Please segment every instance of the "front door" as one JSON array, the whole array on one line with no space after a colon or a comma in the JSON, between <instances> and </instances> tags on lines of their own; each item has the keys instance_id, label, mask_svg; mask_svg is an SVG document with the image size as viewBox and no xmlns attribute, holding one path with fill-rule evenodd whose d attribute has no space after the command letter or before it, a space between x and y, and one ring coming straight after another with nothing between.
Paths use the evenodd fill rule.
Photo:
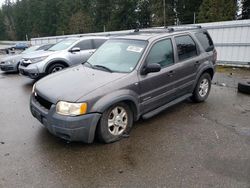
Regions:
<instances>
[{"instance_id":1,"label":"front door","mask_svg":"<svg viewBox=\"0 0 250 188\"><path fill-rule=\"evenodd\" d=\"M83 63L88 60L88 59L95 51L95 49L93 49L93 44L91 39L85 39L87 40L83 40L76 44L73 48L77 47L80 48L80 52L72 52L74 53L69 52L70 54L71 63L74 64L78 64Z\"/></svg>"},{"instance_id":2,"label":"front door","mask_svg":"<svg viewBox=\"0 0 250 188\"><path fill-rule=\"evenodd\" d=\"M174 83L175 77L175 68L174 53L173 48L172 41L169 37L168 39L162 39L154 44L151 49L147 57L144 65L157 63L161 65L161 71L154 73L150 73L146 75L139 75L140 93L140 101L142 113L144 113L154 109L174 99L175 93Z\"/></svg>"}]
</instances>

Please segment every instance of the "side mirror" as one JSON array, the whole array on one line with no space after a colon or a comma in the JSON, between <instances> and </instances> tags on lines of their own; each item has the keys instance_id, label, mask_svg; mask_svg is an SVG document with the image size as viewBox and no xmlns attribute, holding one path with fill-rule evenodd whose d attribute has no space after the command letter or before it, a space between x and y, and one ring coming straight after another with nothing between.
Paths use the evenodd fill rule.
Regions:
<instances>
[{"instance_id":1,"label":"side mirror","mask_svg":"<svg viewBox=\"0 0 250 188\"><path fill-rule=\"evenodd\" d=\"M80 52L81 51L79 47L75 47L71 49L70 52L72 53L76 52Z\"/></svg>"},{"instance_id":2,"label":"side mirror","mask_svg":"<svg viewBox=\"0 0 250 188\"><path fill-rule=\"evenodd\" d=\"M142 70L141 74L143 75L147 75L148 73L159 72L161 69L161 65L157 63L153 63L155 64L149 64L145 66Z\"/></svg>"}]
</instances>

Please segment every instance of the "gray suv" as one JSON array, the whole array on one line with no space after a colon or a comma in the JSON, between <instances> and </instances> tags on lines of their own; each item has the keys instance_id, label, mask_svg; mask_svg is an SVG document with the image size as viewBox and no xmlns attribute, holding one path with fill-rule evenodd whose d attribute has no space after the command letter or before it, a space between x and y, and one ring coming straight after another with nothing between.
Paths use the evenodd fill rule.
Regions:
<instances>
[{"instance_id":1,"label":"gray suv","mask_svg":"<svg viewBox=\"0 0 250 188\"><path fill-rule=\"evenodd\" d=\"M49 74L56 72L70 66L80 64L86 61L95 51L100 46L108 39L105 37L100 37L90 36L92 37L70 38L66 39L56 44L43 53L35 54L31 54L24 56L20 63L19 71L22 75L27 76L33 79L37 79Z\"/></svg>"},{"instance_id":2,"label":"gray suv","mask_svg":"<svg viewBox=\"0 0 250 188\"><path fill-rule=\"evenodd\" d=\"M176 27L177 28L156 29L152 29L137 31L126 36L114 37L103 44L89 59L86 63L51 75L39 81L34 85L30 103L30 108L33 115L37 119L53 134L64 139L71 141L80 141L88 143L93 142L95 135L103 142L108 143L117 141L130 131L134 122L140 118L147 119L159 113L167 108L188 98L196 102L201 102L207 99L211 88L211 81L214 75L217 55L211 38L206 30L199 27L186 28Z\"/></svg>"}]
</instances>

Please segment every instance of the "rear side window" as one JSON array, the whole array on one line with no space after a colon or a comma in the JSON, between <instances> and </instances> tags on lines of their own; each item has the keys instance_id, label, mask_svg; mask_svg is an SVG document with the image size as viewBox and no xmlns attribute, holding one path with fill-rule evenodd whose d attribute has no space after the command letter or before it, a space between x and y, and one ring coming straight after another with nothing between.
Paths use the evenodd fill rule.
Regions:
<instances>
[{"instance_id":1,"label":"rear side window","mask_svg":"<svg viewBox=\"0 0 250 188\"><path fill-rule=\"evenodd\" d=\"M152 47L150 52L147 58L147 62L148 64L152 64L157 63L161 65L161 67L164 67L170 65L174 63L174 59L173 48L172 44L171 39L166 39L159 42L158 42Z\"/></svg>"},{"instance_id":2,"label":"rear side window","mask_svg":"<svg viewBox=\"0 0 250 188\"><path fill-rule=\"evenodd\" d=\"M214 45L212 40L210 36L207 32L199 32L201 33L196 33L195 35L196 37L199 41L206 52L213 51L214 49Z\"/></svg>"},{"instance_id":3,"label":"rear side window","mask_svg":"<svg viewBox=\"0 0 250 188\"><path fill-rule=\"evenodd\" d=\"M74 47L78 47L82 50L94 49L93 48L92 43L90 39L86 40L84 40L75 45Z\"/></svg>"},{"instance_id":4,"label":"rear side window","mask_svg":"<svg viewBox=\"0 0 250 188\"><path fill-rule=\"evenodd\" d=\"M100 47L103 43L107 41L106 39L95 39L93 40L94 46L95 50L96 49Z\"/></svg>"},{"instance_id":5,"label":"rear side window","mask_svg":"<svg viewBox=\"0 0 250 188\"><path fill-rule=\"evenodd\" d=\"M182 61L188 59L192 57L197 56L197 50L196 45L194 41L190 36L187 35L183 36L175 37L175 39L177 47L178 56L180 61Z\"/></svg>"}]
</instances>

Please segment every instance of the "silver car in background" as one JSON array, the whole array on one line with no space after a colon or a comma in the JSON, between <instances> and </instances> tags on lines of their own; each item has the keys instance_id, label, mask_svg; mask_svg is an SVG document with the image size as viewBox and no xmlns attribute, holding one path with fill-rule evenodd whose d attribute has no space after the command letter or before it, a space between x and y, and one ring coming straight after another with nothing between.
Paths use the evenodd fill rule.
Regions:
<instances>
[{"instance_id":1,"label":"silver car in background","mask_svg":"<svg viewBox=\"0 0 250 188\"><path fill-rule=\"evenodd\" d=\"M44 44L46 45L37 46L39 45L33 46L31 47L18 54L13 55L9 55L1 59L0 60L0 69L5 72L18 72L18 67L20 63L20 60L26 55L32 53L38 53L42 51L46 50L53 46L55 44Z\"/></svg>"},{"instance_id":2,"label":"silver car in background","mask_svg":"<svg viewBox=\"0 0 250 188\"><path fill-rule=\"evenodd\" d=\"M37 79L49 74L53 73L68 67L82 63L88 60L88 59L95 51L98 48L109 38L105 37L88 36L90 37L83 37L69 38L61 41L56 44L45 52L37 54L29 54L23 57L19 66L19 70L22 75L27 76L33 79Z\"/></svg>"}]
</instances>

